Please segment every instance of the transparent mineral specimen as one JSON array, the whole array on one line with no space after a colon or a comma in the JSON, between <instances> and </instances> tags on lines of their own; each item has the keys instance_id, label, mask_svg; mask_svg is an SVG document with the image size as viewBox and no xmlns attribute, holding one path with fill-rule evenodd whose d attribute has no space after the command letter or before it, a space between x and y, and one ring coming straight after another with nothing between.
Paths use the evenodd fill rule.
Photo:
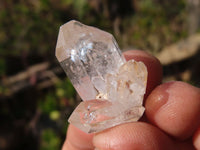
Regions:
<instances>
[{"instance_id":1,"label":"transparent mineral specimen","mask_svg":"<svg viewBox=\"0 0 200 150\"><path fill-rule=\"evenodd\" d=\"M77 21L72 20L60 27L56 49L56 57L77 91L83 100L78 106L69 118L69 122L87 133L98 132L122 123L137 121L142 115L144 111L144 107L142 106L144 93L145 94L147 78L147 70L145 65L141 62L137 62L133 60L126 62L115 40L112 35L96 28L84 25Z\"/></svg>"}]
</instances>

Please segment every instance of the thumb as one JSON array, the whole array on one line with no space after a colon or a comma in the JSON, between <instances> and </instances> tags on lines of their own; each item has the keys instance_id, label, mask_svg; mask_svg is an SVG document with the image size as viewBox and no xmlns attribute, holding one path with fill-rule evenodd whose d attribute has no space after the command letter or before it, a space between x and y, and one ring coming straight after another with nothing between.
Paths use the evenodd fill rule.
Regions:
<instances>
[{"instance_id":1,"label":"thumb","mask_svg":"<svg viewBox=\"0 0 200 150\"><path fill-rule=\"evenodd\" d=\"M93 139L93 143L96 148L96 149L105 150L111 150L109 149L118 150L125 150L123 149L130 150L136 149L149 150L161 150L159 149L166 150L174 150L175 145L174 144L172 140L160 130L157 128L149 124L140 122L136 122L138 123L133 123L123 124L104 131L99 133L95 135Z\"/></svg>"}]
</instances>

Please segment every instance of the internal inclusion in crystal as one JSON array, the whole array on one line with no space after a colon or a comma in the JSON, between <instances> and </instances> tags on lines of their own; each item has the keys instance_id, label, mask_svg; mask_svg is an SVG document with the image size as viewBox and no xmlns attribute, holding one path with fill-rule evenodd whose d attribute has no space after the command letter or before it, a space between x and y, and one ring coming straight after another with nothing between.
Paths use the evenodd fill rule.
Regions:
<instances>
[{"instance_id":1,"label":"internal inclusion in crystal","mask_svg":"<svg viewBox=\"0 0 200 150\"><path fill-rule=\"evenodd\" d=\"M145 109L142 105L143 101L143 97L145 92L147 77L146 67L143 63L134 61L135 60L130 60L122 65L119 69L118 73L114 74L107 74L106 79L106 83L105 88L107 92L107 99L101 99L91 100L83 102L78 106L70 117L69 120L72 124L79 128L88 133L97 132L119 124L131 122L136 121L141 117Z\"/></svg>"},{"instance_id":2,"label":"internal inclusion in crystal","mask_svg":"<svg viewBox=\"0 0 200 150\"><path fill-rule=\"evenodd\" d=\"M144 111L144 107L142 106L143 98L146 89L147 71L145 65L140 62L132 61L126 62L115 40L112 35L96 28L84 25L76 21L71 21L61 26L56 47L56 56L67 75L84 102L81 103L75 110L69 119L69 122L86 132L97 132L102 130L122 123L136 121L141 117Z\"/></svg>"}]
</instances>

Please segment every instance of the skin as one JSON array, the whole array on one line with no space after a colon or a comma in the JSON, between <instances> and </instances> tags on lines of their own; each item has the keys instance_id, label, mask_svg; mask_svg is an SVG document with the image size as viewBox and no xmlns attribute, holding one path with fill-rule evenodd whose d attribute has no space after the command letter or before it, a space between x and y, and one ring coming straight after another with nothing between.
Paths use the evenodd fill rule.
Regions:
<instances>
[{"instance_id":1,"label":"skin","mask_svg":"<svg viewBox=\"0 0 200 150\"><path fill-rule=\"evenodd\" d=\"M70 124L67 133L66 139L61 150L132 150L196 150L194 149L200 150L200 89L189 84L182 82L176 81L160 84L162 79L162 68L159 61L154 57L142 51L128 51L123 54L127 60L133 59L135 60L144 62L148 70L148 75L147 92L145 96L145 113L141 121L133 123L122 124L95 134L87 134Z\"/></svg>"}]
</instances>

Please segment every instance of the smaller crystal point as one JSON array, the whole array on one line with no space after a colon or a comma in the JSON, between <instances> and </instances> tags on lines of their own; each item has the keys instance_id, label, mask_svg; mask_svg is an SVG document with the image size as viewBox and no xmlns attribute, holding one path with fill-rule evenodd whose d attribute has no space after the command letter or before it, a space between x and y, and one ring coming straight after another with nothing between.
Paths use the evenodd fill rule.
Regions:
<instances>
[{"instance_id":1,"label":"smaller crystal point","mask_svg":"<svg viewBox=\"0 0 200 150\"><path fill-rule=\"evenodd\" d=\"M138 121L144 112L145 108L142 105L146 87L147 79L147 73L146 66L141 62L137 62L133 60L130 60L120 67L118 73L114 75L108 73L106 80L106 84L107 100L92 100L83 102L78 106L70 117L69 122L87 133L98 132L111 127L124 123Z\"/></svg>"},{"instance_id":2,"label":"smaller crystal point","mask_svg":"<svg viewBox=\"0 0 200 150\"><path fill-rule=\"evenodd\" d=\"M143 101L143 97L145 93L147 80L147 70L145 65L141 62L137 62L133 60L126 62L115 40L111 34L93 27L87 26L77 21L72 20L60 27L56 49L56 56L61 65L78 93L83 100L74 111L70 117L69 122L87 133L98 132L111 127L124 123L136 121L141 117L145 109L142 105Z\"/></svg>"}]
</instances>

